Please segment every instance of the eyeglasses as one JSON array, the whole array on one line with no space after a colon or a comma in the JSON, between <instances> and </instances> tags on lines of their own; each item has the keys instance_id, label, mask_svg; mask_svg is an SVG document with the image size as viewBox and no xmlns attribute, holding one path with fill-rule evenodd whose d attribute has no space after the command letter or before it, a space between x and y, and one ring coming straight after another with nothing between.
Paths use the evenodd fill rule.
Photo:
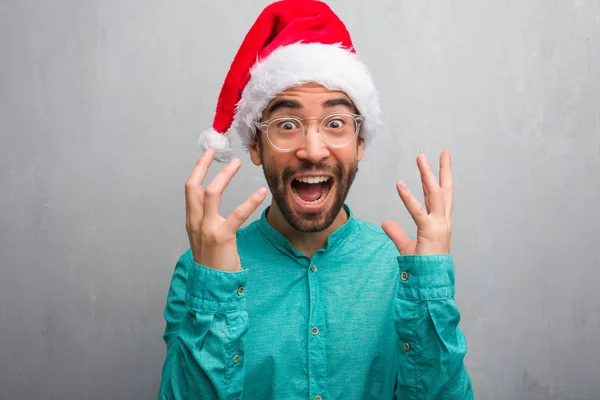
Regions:
<instances>
[{"instance_id":1,"label":"eyeglasses","mask_svg":"<svg viewBox=\"0 0 600 400\"><path fill-rule=\"evenodd\" d=\"M364 121L365 117L357 114L343 113L334 113L319 117L311 117L301 118L290 116L285 116L279 117L260 123L256 123L257 128L266 133L267 139L272 147L282 152L291 151L298 147L306 139L307 128L307 124L302 122L309 120L316 120L319 124L318 132L321 139L325 144L334 147L342 147L352 142L357 135L360 126Z\"/></svg>"}]
</instances>

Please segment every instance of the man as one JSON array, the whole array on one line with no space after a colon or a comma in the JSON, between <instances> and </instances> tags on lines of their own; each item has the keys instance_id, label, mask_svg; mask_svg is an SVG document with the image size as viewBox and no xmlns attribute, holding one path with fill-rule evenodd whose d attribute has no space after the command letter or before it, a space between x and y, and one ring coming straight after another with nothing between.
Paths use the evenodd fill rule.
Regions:
<instances>
[{"instance_id":1,"label":"man","mask_svg":"<svg viewBox=\"0 0 600 400\"><path fill-rule=\"evenodd\" d=\"M466 352L465 338L458 327L459 315L454 302L453 263L449 254L453 195L449 151L442 152L438 182L422 153L417 158L425 196L424 209L401 181L397 185L399 196L417 224L416 240L411 240L397 223L388 221L381 228L355 218L345 200L366 147L380 126L378 96L369 74L356 55L346 28L326 4L311 0L286 0L267 6L248 33L231 66L219 98L213 129L202 134L199 140L205 149L186 182L186 225L191 247L177 262L165 308L167 352L160 389L160 399L412 399L473 399L470 381L462 361ZM232 156L225 134L233 123L254 164L262 167L274 200L256 222L240 228L266 197L267 188L258 189L229 216L219 215L221 195L242 163L237 158L229 162L210 183L204 180L212 160L227 161Z\"/></svg>"}]
</instances>

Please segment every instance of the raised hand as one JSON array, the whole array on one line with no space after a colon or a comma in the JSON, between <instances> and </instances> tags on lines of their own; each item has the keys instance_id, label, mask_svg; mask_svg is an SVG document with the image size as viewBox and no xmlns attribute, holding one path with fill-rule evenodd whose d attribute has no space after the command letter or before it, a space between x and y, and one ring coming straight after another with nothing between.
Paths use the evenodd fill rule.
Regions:
<instances>
[{"instance_id":1,"label":"raised hand","mask_svg":"<svg viewBox=\"0 0 600 400\"><path fill-rule=\"evenodd\" d=\"M210 268L232 272L242 270L236 242L236 232L247 219L265 199L267 192L266 188L260 188L256 191L243 203L236 208L226 219L218 214L223 192L241 166L240 159L234 159L220 171L204 190L202 185L209 167L214 157L214 149L208 149L198 160L185 185L186 211L186 228L194 260L197 263Z\"/></svg>"},{"instance_id":2,"label":"raised hand","mask_svg":"<svg viewBox=\"0 0 600 400\"><path fill-rule=\"evenodd\" d=\"M416 240L410 239L398 223L391 221L386 221L381 225L387 235L392 239L401 255L446 254L450 252L450 248L452 225L453 197L453 188L451 172L451 155L449 149L445 149L440 155L439 184L423 153L417 155L417 164L420 172L425 202L425 208L418 202L406 186L404 182L400 181L396 185L399 195L417 226Z\"/></svg>"}]
</instances>

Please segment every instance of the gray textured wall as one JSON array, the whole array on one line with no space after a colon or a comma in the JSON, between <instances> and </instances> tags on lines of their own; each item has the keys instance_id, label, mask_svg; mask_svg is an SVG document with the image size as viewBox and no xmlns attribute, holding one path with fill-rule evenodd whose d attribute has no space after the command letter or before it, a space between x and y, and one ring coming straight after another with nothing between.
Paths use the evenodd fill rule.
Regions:
<instances>
[{"instance_id":1,"label":"gray textured wall","mask_svg":"<svg viewBox=\"0 0 600 400\"><path fill-rule=\"evenodd\" d=\"M267 0L210 1L110 0L1 0L0 11L0 399L155 399L164 355L162 310L175 259L186 248L183 184L199 152L195 144L197 133L210 125L218 92L229 64L245 32ZM409 226L411 222L394 189L396 179L406 179L413 189L420 187L414 159L420 148L434 159L445 145L453 150L456 197L453 251L457 267L457 298L469 347L467 362L478 399L600 399L600 391L599 186L600 154L600 3L595 0L460 1L424 0L375 0L367 2L330 1L351 29L358 50L369 65L381 90L386 129L367 151L349 201L358 216L376 223L392 217ZM227 194L222 210L229 211L264 181L261 172L239 151L245 164Z\"/></svg>"}]
</instances>

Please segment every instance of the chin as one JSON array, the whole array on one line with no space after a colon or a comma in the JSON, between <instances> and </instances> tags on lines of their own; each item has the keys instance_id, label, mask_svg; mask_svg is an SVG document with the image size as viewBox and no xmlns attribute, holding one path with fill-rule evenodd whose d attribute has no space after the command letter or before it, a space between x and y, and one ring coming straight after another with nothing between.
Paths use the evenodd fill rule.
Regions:
<instances>
[{"instance_id":1,"label":"chin","mask_svg":"<svg viewBox=\"0 0 600 400\"><path fill-rule=\"evenodd\" d=\"M328 215L317 214L300 215L290 218L286 217L286 219L291 226L298 231L306 233L313 233L320 232L324 231L331 226L337 217L337 213L332 213Z\"/></svg>"}]
</instances>

